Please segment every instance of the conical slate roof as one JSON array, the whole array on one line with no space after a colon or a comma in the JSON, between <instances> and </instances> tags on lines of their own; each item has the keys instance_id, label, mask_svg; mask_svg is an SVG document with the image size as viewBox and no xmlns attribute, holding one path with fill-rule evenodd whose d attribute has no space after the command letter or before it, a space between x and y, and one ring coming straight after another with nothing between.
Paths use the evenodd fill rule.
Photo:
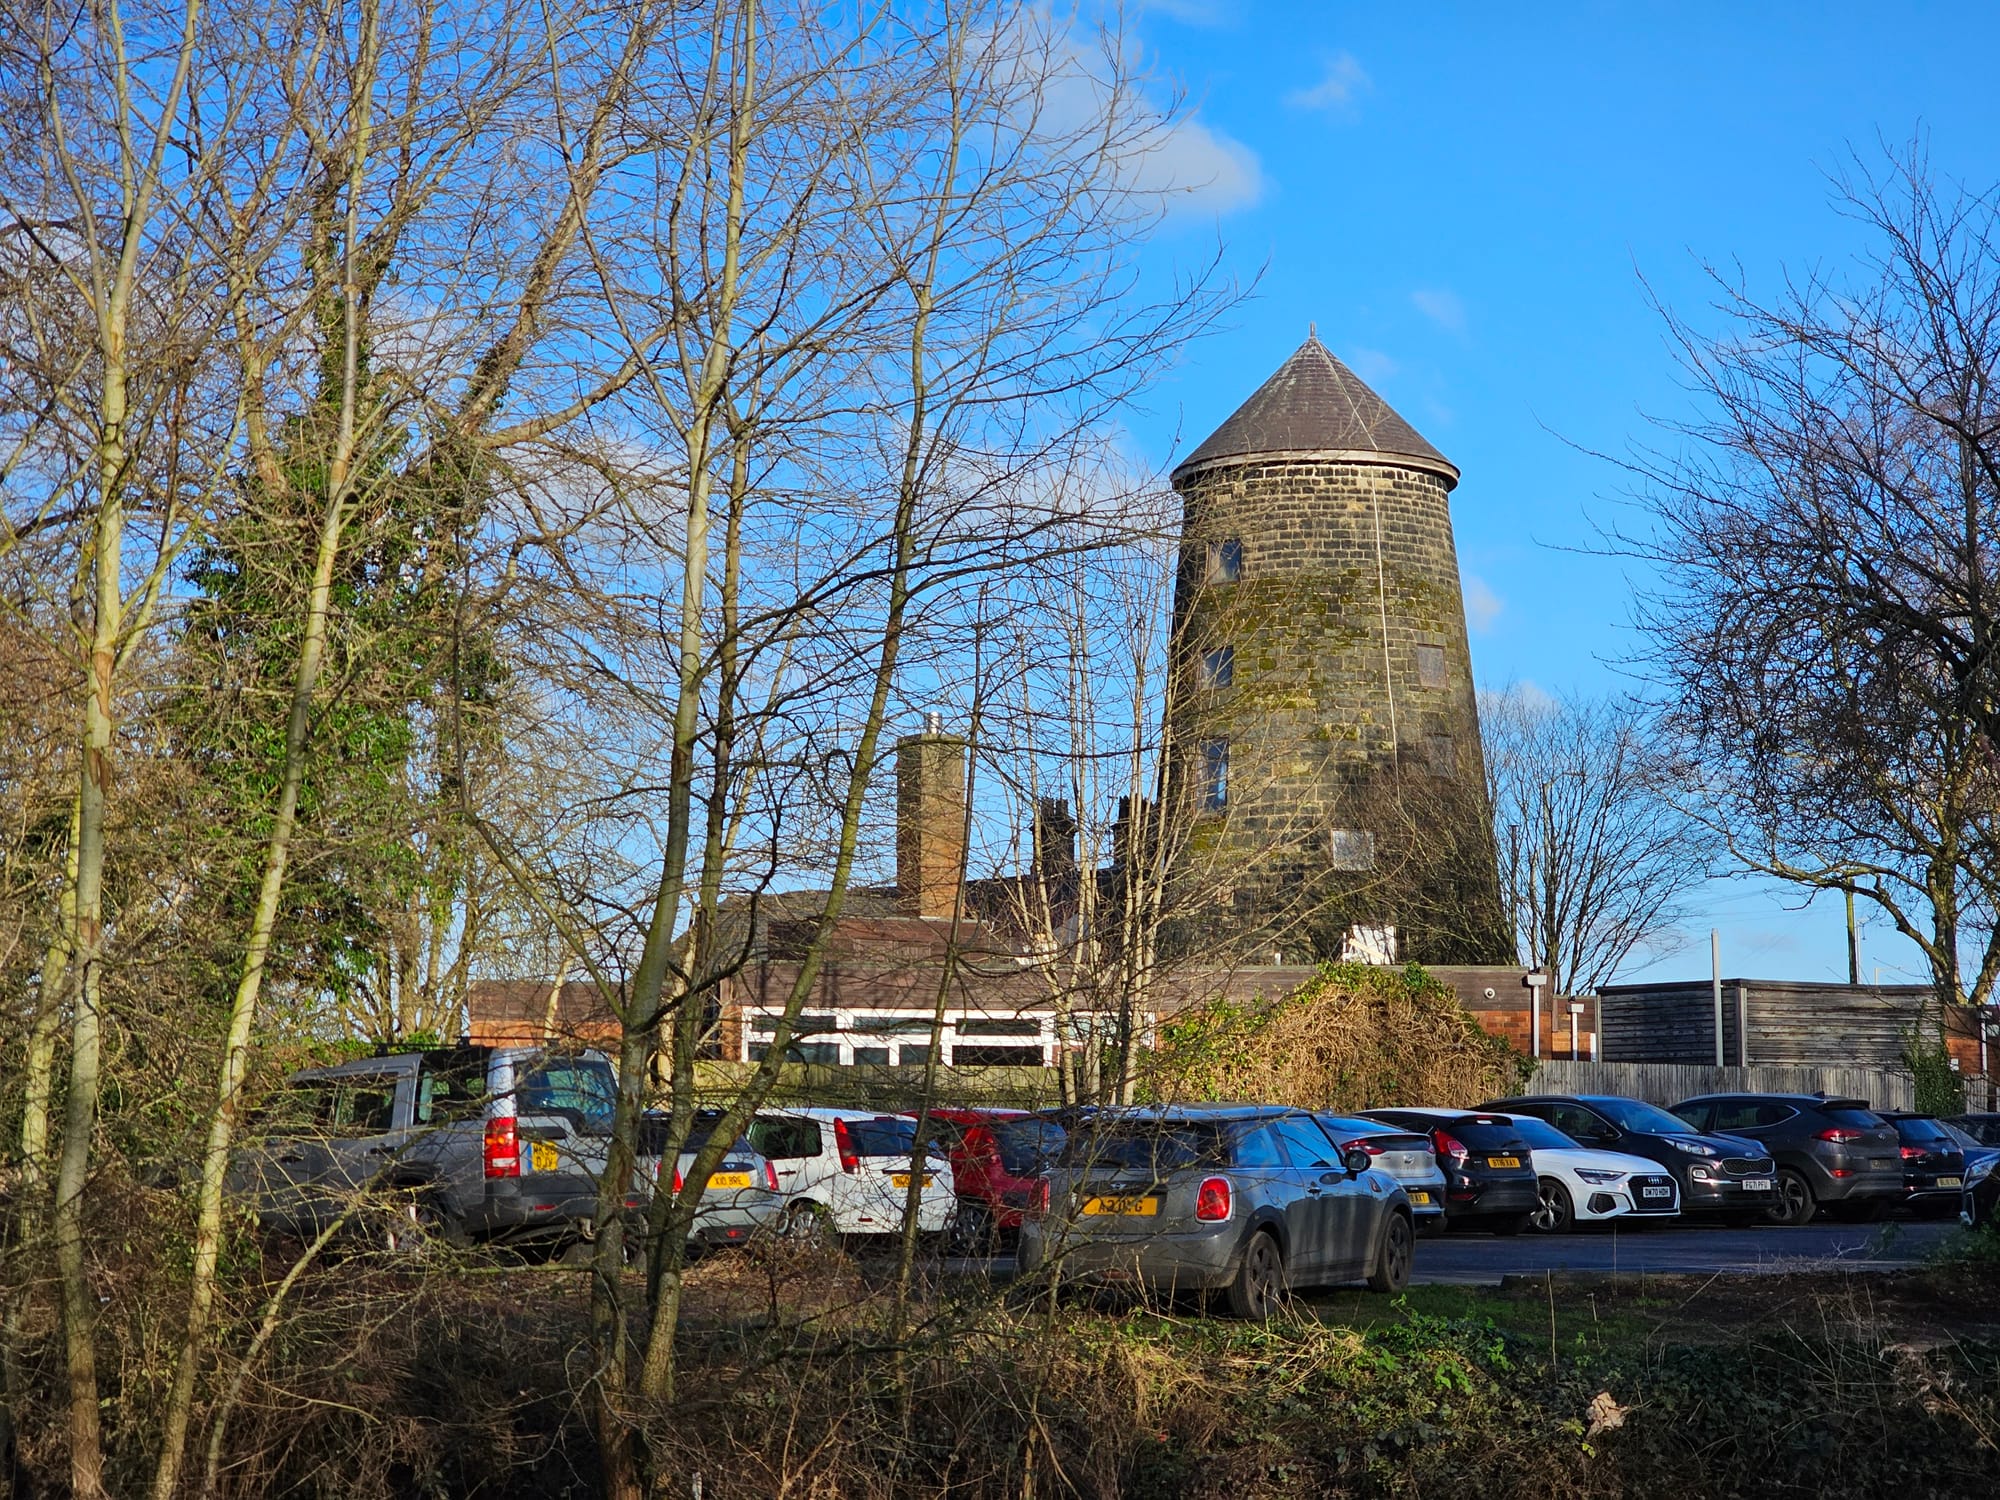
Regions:
<instances>
[{"instance_id":1,"label":"conical slate roof","mask_svg":"<svg viewBox=\"0 0 2000 1500\"><path fill-rule=\"evenodd\" d=\"M1303 345L1241 406L1175 469L1174 481L1213 464L1259 456L1307 455L1361 462L1381 455L1442 476L1450 488L1458 482L1459 470L1311 334Z\"/></svg>"}]
</instances>

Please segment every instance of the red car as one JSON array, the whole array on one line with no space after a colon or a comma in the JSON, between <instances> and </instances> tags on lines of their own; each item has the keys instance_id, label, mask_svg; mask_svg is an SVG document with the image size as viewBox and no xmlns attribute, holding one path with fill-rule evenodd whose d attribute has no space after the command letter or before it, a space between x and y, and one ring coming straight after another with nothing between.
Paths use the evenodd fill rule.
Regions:
<instances>
[{"instance_id":1,"label":"red car","mask_svg":"<svg viewBox=\"0 0 2000 1500\"><path fill-rule=\"evenodd\" d=\"M1033 1205L1046 1165L1061 1147L1066 1134L1062 1126L1047 1117L1009 1108L936 1108L929 1113L933 1129L946 1148L953 1171L958 1206L952 1229L953 1247L964 1253L987 1253L1017 1234L1025 1212Z\"/></svg>"}]
</instances>

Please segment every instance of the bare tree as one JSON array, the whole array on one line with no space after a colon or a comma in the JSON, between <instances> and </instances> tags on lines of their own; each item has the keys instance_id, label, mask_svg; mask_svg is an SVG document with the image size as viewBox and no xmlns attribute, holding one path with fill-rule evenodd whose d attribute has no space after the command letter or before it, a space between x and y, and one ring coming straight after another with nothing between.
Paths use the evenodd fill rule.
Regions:
<instances>
[{"instance_id":1,"label":"bare tree","mask_svg":"<svg viewBox=\"0 0 2000 1500\"><path fill-rule=\"evenodd\" d=\"M1984 1001L2000 973L1993 733L2000 726L1993 565L2000 533L2000 196L1938 183L1916 148L1872 171L1859 165L1837 183L1837 208L1867 231L1869 247L1846 271L1813 270L1766 300L1734 278L1715 276L1724 329L1711 335L1668 316L1701 416L1682 427L1684 453L1640 466L1651 529L1620 541L1658 568L1663 583L1641 612L1709 816L1742 866L1815 890L1845 891L1870 902L1925 954L1940 1002Z\"/></svg>"},{"instance_id":2,"label":"bare tree","mask_svg":"<svg viewBox=\"0 0 2000 1500\"><path fill-rule=\"evenodd\" d=\"M1709 873L1716 854L1714 836L1700 823L1681 812L1672 795L1680 769L1659 754L1643 707L1626 698L1554 698L1518 687L1483 695L1480 710L1501 866L1502 892L1523 957L1549 972L1551 993L1586 993L1609 981L1636 954L1660 955L1678 947L1685 898Z\"/></svg>"}]
</instances>

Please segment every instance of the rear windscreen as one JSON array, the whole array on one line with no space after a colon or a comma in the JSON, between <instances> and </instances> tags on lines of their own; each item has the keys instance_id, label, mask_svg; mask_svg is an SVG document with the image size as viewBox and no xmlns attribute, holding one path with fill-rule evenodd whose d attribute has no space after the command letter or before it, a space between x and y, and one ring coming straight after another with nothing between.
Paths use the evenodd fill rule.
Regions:
<instances>
[{"instance_id":1,"label":"rear windscreen","mask_svg":"<svg viewBox=\"0 0 2000 1500\"><path fill-rule=\"evenodd\" d=\"M1442 1127L1475 1152L1512 1150L1519 1149L1523 1144L1521 1130L1513 1121L1485 1118L1443 1123Z\"/></svg>"},{"instance_id":2,"label":"rear windscreen","mask_svg":"<svg viewBox=\"0 0 2000 1500\"><path fill-rule=\"evenodd\" d=\"M1011 1175L1019 1176L1037 1173L1061 1151L1067 1134L1061 1126L1050 1120L1021 1119L994 1123L989 1127L999 1153L1003 1169Z\"/></svg>"},{"instance_id":3,"label":"rear windscreen","mask_svg":"<svg viewBox=\"0 0 2000 1500\"><path fill-rule=\"evenodd\" d=\"M1871 1111L1855 1108L1828 1108L1821 1111L1826 1118L1838 1126L1851 1129L1874 1130L1882 1128L1886 1123L1882 1118Z\"/></svg>"},{"instance_id":4,"label":"rear windscreen","mask_svg":"<svg viewBox=\"0 0 2000 1500\"><path fill-rule=\"evenodd\" d=\"M516 1085L517 1113L524 1115L561 1112L577 1115L588 1128L609 1128L616 1101L616 1077L608 1062L594 1058L552 1059L519 1074Z\"/></svg>"},{"instance_id":5,"label":"rear windscreen","mask_svg":"<svg viewBox=\"0 0 2000 1500\"><path fill-rule=\"evenodd\" d=\"M1162 1172L1195 1165L1222 1165L1227 1163L1228 1149L1224 1134L1216 1125L1180 1122L1130 1121L1106 1122L1088 1130L1069 1133L1059 1159L1065 1167L1126 1168Z\"/></svg>"},{"instance_id":6,"label":"rear windscreen","mask_svg":"<svg viewBox=\"0 0 2000 1500\"><path fill-rule=\"evenodd\" d=\"M916 1142L917 1121L910 1118L889 1116L863 1120L846 1120L845 1133L852 1149L858 1157L910 1157ZM927 1154L935 1156L943 1154L941 1143L934 1139L928 1143Z\"/></svg>"},{"instance_id":7,"label":"rear windscreen","mask_svg":"<svg viewBox=\"0 0 2000 1500\"><path fill-rule=\"evenodd\" d=\"M1900 1137L1904 1141L1950 1147L1957 1144L1951 1134L1936 1121L1925 1118L1905 1118L1892 1121Z\"/></svg>"}]
</instances>

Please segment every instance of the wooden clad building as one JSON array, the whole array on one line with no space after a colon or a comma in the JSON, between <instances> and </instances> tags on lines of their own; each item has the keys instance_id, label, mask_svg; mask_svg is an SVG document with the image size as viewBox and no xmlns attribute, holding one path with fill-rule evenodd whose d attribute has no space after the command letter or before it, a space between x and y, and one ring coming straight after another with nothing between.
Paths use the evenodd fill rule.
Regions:
<instances>
[{"instance_id":1,"label":"wooden clad building","mask_svg":"<svg viewBox=\"0 0 2000 1500\"><path fill-rule=\"evenodd\" d=\"M1935 996L1927 985L1877 986L1728 978L1722 982L1722 1061L1725 1066L1847 1066L1898 1069ZM1716 1021L1712 980L1606 985L1600 992L1603 1060L1614 1062L1647 1062L1713 1065L1716 1059ZM1977 1015L1956 1007L1949 1021L1948 1043L1963 1072L1981 1071Z\"/></svg>"}]
</instances>

